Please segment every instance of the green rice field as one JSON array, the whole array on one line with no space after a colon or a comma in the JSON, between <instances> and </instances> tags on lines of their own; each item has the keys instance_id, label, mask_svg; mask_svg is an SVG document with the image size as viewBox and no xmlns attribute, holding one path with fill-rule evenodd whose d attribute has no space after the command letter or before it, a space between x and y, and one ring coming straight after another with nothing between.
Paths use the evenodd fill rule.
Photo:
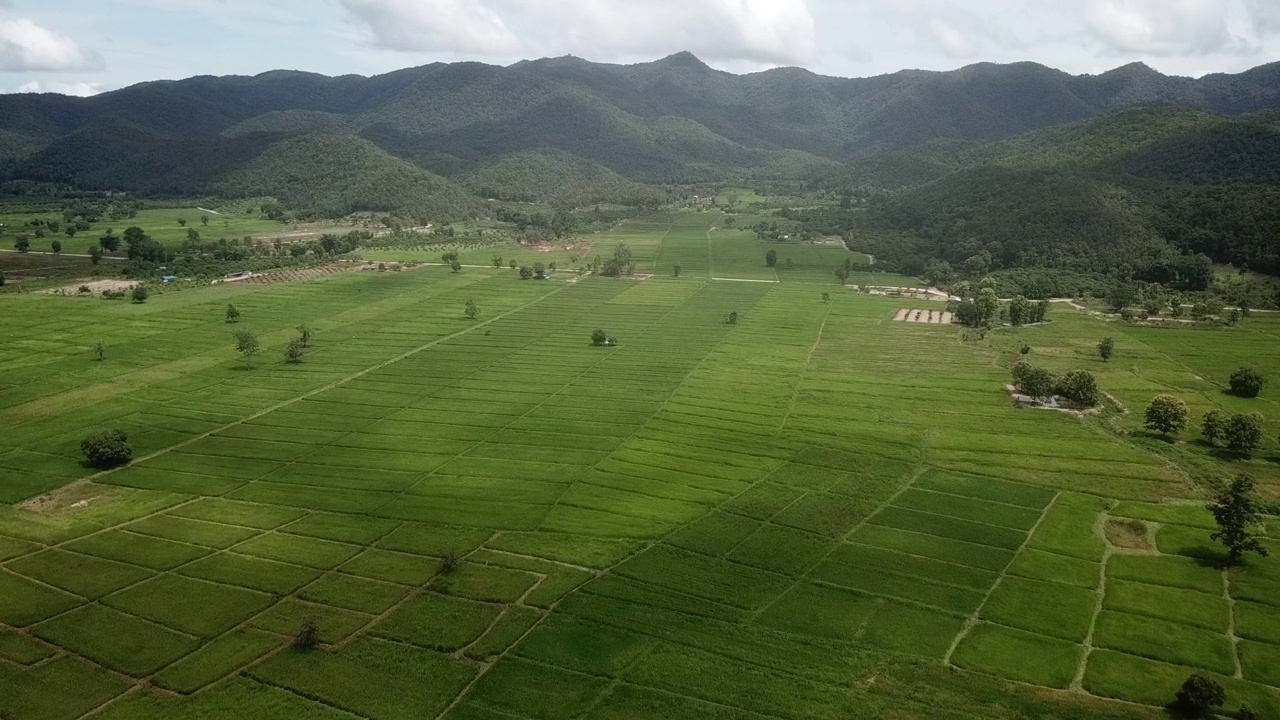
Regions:
<instances>
[{"instance_id":1,"label":"green rice field","mask_svg":"<svg viewBox=\"0 0 1280 720\"><path fill-rule=\"evenodd\" d=\"M892 321L899 309L941 306L843 290L830 274L843 249L797 245L792 269L767 269L754 234L715 230L704 212L632 221L593 239L594 255L625 241L648 280L553 274L548 281L521 281L508 269L424 267L401 273L341 273L287 284L210 287L163 294L142 305L33 294L0 297L0 717L22 720L233 718L520 720L682 718L806 720L810 718L1156 718L1190 672L1209 673L1227 687L1229 711L1247 703L1267 717L1280 716L1280 541L1267 539L1272 555L1224 572L1193 472L1251 472L1269 499L1280 498L1277 389L1247 403L1220 392L1230 371L1247 361L1280 378L1280 317L1257 314L1235 329L1126 328L1056 305L1047 324L963 342L956 327ZM1140 432L1141 408L1159 392L1180 394L1198 418L1207 408L1256 409L1269 418L1266 447L1248 461L1228 462L1189 441L1173 447ZM1011 358L1025 341L1038 362L1057 370L1086 367L1127 412L1096 418L1013 408L1004 390ZM83 465L79 440L100 428L122 428L133 446L133 463L104 473ZM1156 549L1137 551L1111 546L1102 530L1110 517L1147 522ZM304 362L285 364L282 349L302 322L316 330ZM257 331L265 349L249 366L233 351L232 328ZM1105 365L1091 349L1104 334L1116 337L1117 357ZM319 632L315 650L291 647L309 620ZM617 337L618 346L591 347L594 328ZM239 325L224 322L227 302L241 309Z\"/></svg>"}]
</instances>

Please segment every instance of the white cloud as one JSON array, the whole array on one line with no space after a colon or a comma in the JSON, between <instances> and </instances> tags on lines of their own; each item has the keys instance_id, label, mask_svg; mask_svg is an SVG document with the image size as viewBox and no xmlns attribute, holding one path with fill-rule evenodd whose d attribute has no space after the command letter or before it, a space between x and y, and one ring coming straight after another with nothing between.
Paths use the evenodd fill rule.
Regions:
<instances>
[{"instance_id":1,"label":"white cloud","mask_svg":"<svg viewBox=\"0 0 1280 720\"><path fill-rule=\"evenodd\" d=\"M102 69L104 64L101 56L82 48L72 39L49 30L27 19L0 19L0 71L82 71Z\"/></svg>"},{"instance_id":2,"label":"white cloud","mask_svg":"<svg viewBox=\"0 0 1280 720\"><path fill-rule=\"evenodd\" d=\"M1222 52L1249 52L1252 45L1229 29L1228 20L1238 5L1230 0L1090 0L1084 6L1083 17L1087 27L1113 51L1164 56L1173 56Z\"/></svg>"},{"instance_id":3,"label":"white cloud","mask_svg":"<svg viewBox=\"0 0 1280 720\"><path fill-rule=\"evenodd\" d=\"M79 81L39 80L35 80L22 84L18 89L18 93L53 93L81 97L90 97L104 92L106 87L101 83L92 83Z\"/></svg>"},{"instance_id":4,"label":"white cloud","mask_svg":"<svg viewBox=\"0 0 1280 720\"><path fill-rule=\"evenodd\" d=\"M481 0L341 0L342 6L361 23L367 25L375 45L386 49L409 52L473 53L483 55L503 55L521 50L521 42L508 28L502 19Z\"/></svg>"},{"instance_id":5,"label":"white cloud","mask_svg":"<svg viewBox=\"0 0 1280 720\"><path fill-rule=\"evenodd\" d=\"M956 58L971 58L977 54L977 48L973 41L967 36L940 17L933 17L929 26L932 34L947 55Z\"/></svg>"}]
</instances>

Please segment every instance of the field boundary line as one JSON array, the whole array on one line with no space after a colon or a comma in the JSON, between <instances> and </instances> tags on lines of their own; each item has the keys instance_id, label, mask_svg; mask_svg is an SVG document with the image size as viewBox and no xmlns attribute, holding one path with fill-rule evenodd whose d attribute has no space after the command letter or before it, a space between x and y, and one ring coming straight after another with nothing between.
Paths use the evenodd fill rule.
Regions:
<instances>
[{"instance_id":1,"label":"field boundary line","mask_svg":"<svg viewBox=\"0 0 1280 720\"><path fill-rule=\"evenodd\" d=\"M795 383L790 403L774 435L784 432L802 391L813 357L821 344L825 330L833 305L828 302L816 335L815 339L806 356L804 364Z\"/></svg>"},{"instance_id":2,"label":"field boundary line","mask_svg":"<svg viewBox=\"0 0 1280 720\"><path fill-rule=\"evenodd\" d=\"M1059 490L1044 508L1037 522L1027 531L1023 541L987 591L978 607L974 610L950 645L942 661L945 666L953 666L951 660L956 650L963 641L979 623L981 614L991 598L999 588L1007 576L1009 568L1023 552L1027 549L1032 538L1041 526L1062 494Z\"/></svg>"},{"instance_id":3,"label":"field boundary line","mask_svg":"<svg viewBox=\"0 0 1280 720\"><path fill-rule=\"evenodd\" d=\"M528 302L458 331L441 337L389 359L367 367L333 382L280 402L232 422L133 460L126 465L101 471L58 488L54 493L73 487L94 482L124 469L190 445L231 428L241 425L348 383L425 351L445 342L470 333L528 308L566 289L569 285L562 285Z\"/></svg>"},{"instance_id":4,"label":"field boundary line","mask_svg":"<svg viewBox=\"0 0 1280 720\"><path fill-rule=\"evenodd\" d=\"M1083 682L1087 669L1089 658L1095 648L1093 644L1098 619L1104 607L1107 582L1107 568L1110 560L1114 553L1114 548L1106 537L1105 528L1111 516L1104 510L1099 512L1091 531L1104 541L1104 551L1100 562L1099 581L1096 591L1096 600L1087 635L1081 644L1082 648L1075 675L1068 689L1080 692L1086 692L1083 687Z\"/></svg>"},{"instance_id":5,"label":"field boundary line","mask_svg":"<svg viewBox=\"0 0 1280 720\"><path fill-rule=\"evenodd\" d=\"M1226 634L1231 646L1232 658L1234 669L1233 677L1237 679L1243 679L1243 673L1239 650L1240 640L1236 633L1236 601L1231 597L1230 590L1229 568L1224 568L1222 572L1223 590L1223 597L1227 604L1228 612L1228 625Z\"/></svg>"}]
</instances>

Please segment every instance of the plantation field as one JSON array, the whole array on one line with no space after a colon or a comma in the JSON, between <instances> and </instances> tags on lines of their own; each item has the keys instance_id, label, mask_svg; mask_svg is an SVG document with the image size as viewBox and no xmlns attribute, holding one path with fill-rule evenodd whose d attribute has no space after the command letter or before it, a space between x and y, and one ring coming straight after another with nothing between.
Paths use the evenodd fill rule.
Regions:
<instances>
[{"instance_id":1,"label":"plantation field","mask_svg":"<svg viewBox=\"0 0 1280 720\"><path fill-rule=\"evenodd\" d=\"M266 237L315 235L324 232L350 232L350 224L331 222L291 225L263 218L256 207L230 205L205 209L194 207L150 208L140 210L135 217L117 220L104 217L87 230L78 232L71 238L65 234L66 224L60 211L14 212L0 212L0 224L7 225L7 234L0 238L5 249L10 249L17 234L27 234L31 243L30 252L51 252L52 240L60 240L63 254L87 254L90 247L98 244L98 239L111 228L118 237L127 227L138 226L154 240L168 246L179 246L188 239L188 229L195 229L205 241L221 238ZM58 232L47 231L44 238L35 237L34 228L23 224L36 219L59 222ZM180 224L179 219L186 220L186 226ZM123 247L117 254L123 254Z\"/></svg>"},{"instance_id":2,"label":"plantation field","mask_svg":"<svg viewBox=\"0 0 1280 720\"><path fill-rule=\"evenodd\" d=\"M1255 460L1228 465L1205 449L1110 432L1105 421L1131 430L1150 396L1176 388L1197 411L1237 404L1211 388L1242 359L1280 373L1252 351L1280 330L1280 319L1258 316L1231 330L1121 328L1055 306L1048 324L961 343L956 327L891 322L900 307L936 304L860 295L816 276L830 249L818 248L811 282L735 282L767 269L754 235L709 230L705 214L686 213L601 234L600 255L626 241L641 268L681 263L682 278L612 279L561 273L544 282L521 281L508 270L430 267L399 273L344 273L290 284L210 287L161 295L142 305L29 295L0 297L0 501L0 718L448 718L452 720L591 718L1154 718L1191 671L1209 673L1266 717L1280 713L1280 550L1223 573L1209 515L1181 460L1255 473L1274 496L1275 430ZM1012 408L1004 389L1010 358L1025 341L1044 365L1095 369L1103 389L1136 412L1103 419ZM128 432L135 461L106 473L81 464L80 438L110 426ZM1156 549L1139 552L1111 546L1102 530L1110 519L1147 521ZM304 321L316 335L303 363L285 364L281 348ZM265 350L248 366L232 349L232 329L257 331ZM1103 333L1117 337L1118 357L1105 366L1085 352ZM308 618L316 621L320 647L306 652L289 646ZM596 327L620 340L614 347L591 347ZM1276 420L1270 386L1256 405ZM226 303L240 307L239 325L225 323ZM481 307L476 320L462 315L468 299Z\"/></svg>"},{"instance_id":3,"label":"plantation field","mask_svg":"<svg viewBox=\"0 0 1280 720\"><path fill-rule=\"evenodd\" d=\"M463 241L429 246L363 250L362 255L366 260L439 263L443 252L456 249L463 264L489 267L494 256L502 257L505 265L514 258L519 266L554 262L563 272L587 265L595 258L608 259L619 244L625 244L632 254L636 274L673 278L675 265L679 265L681 278L714 278L768 282L801 282L839 287L833 271L848 259L865 264L867 256L853 253L838 245L795 242L758 242L753 231L719 228L724 216L710 211L661 214L627 221L608 231L539 246L523 246L512 242L493 244ZM889 273L854 272L847 279L847 285L920 286L920 280ZM771 250L777 253L777 267L767 267L764 256Z\"/></svg>"}]
</instances>

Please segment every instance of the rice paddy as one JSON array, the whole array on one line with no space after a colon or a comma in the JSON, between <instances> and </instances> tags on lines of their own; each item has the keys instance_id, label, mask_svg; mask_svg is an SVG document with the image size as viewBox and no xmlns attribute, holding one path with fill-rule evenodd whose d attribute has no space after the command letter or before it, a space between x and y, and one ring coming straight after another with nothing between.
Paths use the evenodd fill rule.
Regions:
<instances>
[{"instance_id":1,"label":"rice paddy","mask_svg":"<svg viewBox=\"0 0 1280 720\"><path fill-rule=\"evenodd\" d=\"M904 300L863 295L835 284L836 247L797 248L791 268L768 268L754 235L711 229L708 213L684 213L627 223L595 240L594 255L626 241L647 280L581 277L521 282L510 270L425 268L399 273L346 273L282 284L175 291L139 305L47 296L6 296L0 319L0 624L0 716L16 718L444 718L466 720L585 718L1154 717L1190 672L1208 672L1266 717L1280 712L1280 551L1224 573L1208 513L1182 462L1254 473L1270 497L1280 496L1273 423L1265 450L1233 467L1193 444L1175 451L1150 438L1108 431L1105 421L1133 430L1149 397L1174 389L1198 412L1237 405L1213 384L1246 360L1277 377L1276 359L1255 352L1274 340L1280 320L1260 315L1231 330L1128 328L1055 307L1049 323L966 344L947 324L894 322ZM1003 390L1009 359L1024 341L1046 366L1087 367L1130 413L1107 420L1013 408ZM106 426L127 431L135 461L106 473L82 465L79 439ZM1145 522L1153 548L1114 546L1105 531L1110 520ZM231 328L255 329L266 350L250 367L233 352ZM285 364L281 349L301 322L316 329L304 363ZM1086 351L1103 335L1115 335L1120 355L1107 366ZM306 652L291 646L307 621L315 621L319 646ZM1252 406L1278 421L1270 388ZM591 347L594 328L618 337L618 346ZM243 313L238 327L226 324L223 310L233 300ZM468 299L482 308L476 320L462 314Z\"/></svg>"}]
</instances>

